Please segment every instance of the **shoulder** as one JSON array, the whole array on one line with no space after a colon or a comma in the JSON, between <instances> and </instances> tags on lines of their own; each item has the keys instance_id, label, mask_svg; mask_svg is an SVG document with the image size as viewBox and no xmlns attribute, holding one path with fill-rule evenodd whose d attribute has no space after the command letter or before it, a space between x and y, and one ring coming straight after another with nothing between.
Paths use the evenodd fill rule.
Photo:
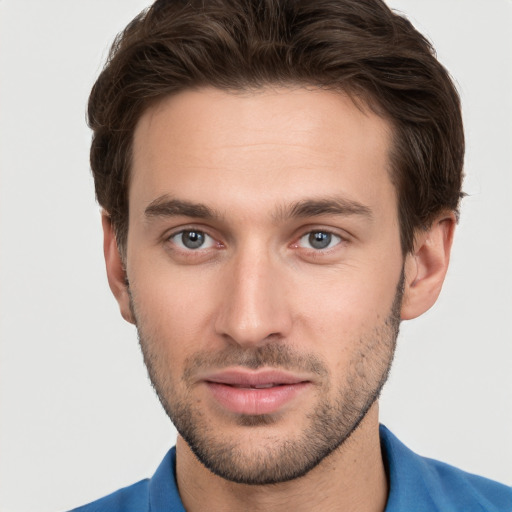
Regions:
<instances>
[{"instance_id":1,"label":"shoulder","mask_svg":"<svg viewBox=\"0 0 512 512\"><path fill-rule=\"evenodd\" d=\"M72 510L71 512L167 512L185 512L178 492L175 475L175 465L176 451L173 447L166 455L158 467L151 479L146 479L124 488L89 504Z\"/></svg>"},{"instance_id":2,"label":"shoulder","mask_svg":"<svg viewBox=\"0 0 512 512\"><path fill-rule=\"evenodd\" d=\"M380 432L383 455L390 482L390 492L386 512L396 512L410 510L418 512L431 512L435 511L450 512L512 512L512 488L483 477L468 473L445 463L417 455L400 442L389 430L382 426Z\"/></svg>"},{"instance_id":3,"label":"shoulder","mask_svg":"<svg viewBox=\"0 0 512 512\"><path fill-rule=\"evenodd\" d=\"M89 504L74 509L70 512L139 512L148 508L149 494L149 479L145 479L127 487L120 489L113 493Z\"/></svg>"},{"instance_id":4,"label":"shoulder","mask_svg":"<svg viewBox=\"0 0 512 512\"><path fill-rule=\"evenodd\" d=\"M425 467L432 477L427 480L431 485L431 489L436 491L438 496L442 496L443 502L448 503L457 510L470 510L490 512L512 512L512 487L500 483L477 475L466 472L445 463L432 459L422 458Z\"/></svg>"}]
</instances>

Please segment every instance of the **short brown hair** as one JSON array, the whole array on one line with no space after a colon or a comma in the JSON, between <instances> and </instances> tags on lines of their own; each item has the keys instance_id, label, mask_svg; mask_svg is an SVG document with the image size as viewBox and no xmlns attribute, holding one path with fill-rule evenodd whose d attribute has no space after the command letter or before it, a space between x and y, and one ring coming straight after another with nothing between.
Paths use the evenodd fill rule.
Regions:
<instances>
[{"instance_id":1,"label":"short brown hair","mask_svg":"<svg viewBox=\"0 0 512 512\"><path fill-rule=\"evenodd\" d=\"M397 190L402 249L404 253L412 250L415 230L429 225L444 210L457 211L461 195L464 140L459 97L447 71L437 60L432 45L403 17L394 13L380 0L157 0L151 7L138 15L114 41L106 64L91 92L88 108L88 122L93 131L91 162L98 202L110 214L121 253L125 251L128 221L128 193L133 132L140 116L155 101L184 89L210 86L226 90L244 90L273 85L302 85L323 87L344 92L390 121L393 131L393 144L391 150L391 177Z\"/></svg>"}]
</instances>

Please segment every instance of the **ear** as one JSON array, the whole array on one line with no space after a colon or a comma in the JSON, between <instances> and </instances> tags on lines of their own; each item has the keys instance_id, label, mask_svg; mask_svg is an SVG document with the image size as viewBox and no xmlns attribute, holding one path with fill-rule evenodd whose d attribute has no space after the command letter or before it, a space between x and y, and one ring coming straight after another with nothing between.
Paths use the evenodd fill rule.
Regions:
<instances>
[{"instance_id":1,"label":"ear","mask_svg":"<svg viewBox=\"0 0 512 512\"><path fill-rule=\"evenodd\" d=\"M406 256L405 265L405 286L401 314L402 321L418 317L433 306L439 295L447 272L456 221L455 215L452 211L438 217L427 230L420 230L416 233L413 251Z\"/></svg>"},{"instance_id":2,"label":"ear","mask_svg":"<svg viewBox=\"0 0 512 512\"><path fill-rule=\"evenodd\" d=\"M130 299L128 291L128 286L125 268L122 261L114 231L110 217L107 212L102 211L102 223L104 238L104 244L103 244L107 275L110 288L116 299L119 305L122 316L127 321L134 324L135 322L130 306Z\"/></svg>"}]
</instances>

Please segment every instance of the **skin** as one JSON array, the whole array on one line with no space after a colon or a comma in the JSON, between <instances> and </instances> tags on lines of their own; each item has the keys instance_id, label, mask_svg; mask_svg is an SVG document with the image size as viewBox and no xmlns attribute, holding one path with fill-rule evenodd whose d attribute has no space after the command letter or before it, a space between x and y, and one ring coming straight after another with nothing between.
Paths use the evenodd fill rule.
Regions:
<instances>
[{"instance_id":1,"label":"skin","mask_svg":"<svg viewBox=\"0 0 512 512\"><path fill-rule=\"evenodd\" d=\"M429 229L417 233L414 251L404 257L400 245L396 192L390 180L388 157L391 135L388 121L355 106L347 96L326 90L279 88L247 93L230 93L209 89L182 92L148 109L139 120L134 137L133 164L129 195L130 213L127 250L122 263L107 212L103 218L108 279L125 319L137 325L147 366L162 403L180 431L177 443L177 480L186 510L341 510L382 511L385 507L388 488L378 438L378 405L373 400L384 380L393 355L398 319L414 318L432 306L440 291L448 263L454 224L453 213L441 214ZM217 400L204 376L227 368L252 372L279 367L307 383L278 409L262 416L230 411ZM284 454L301 454L320 433L315 421L323 407L348 438L331 441L330 452L300 477L272 485L248 485L235 479L235 471L247 480L274 463L273 475ZM226 464L231 474L208 470L194 455L184 423L196 424L205 449L224 453L233 446L236 453ZM205 233L205 244L193 250L183 245L182 230ZM328 248L313 248L309 233L332 234ZM348 411L348 404L357 412L335 417L335 411ZM256 370L255 354L261 355L262 367Z\"/></svg>"}]
</instances>

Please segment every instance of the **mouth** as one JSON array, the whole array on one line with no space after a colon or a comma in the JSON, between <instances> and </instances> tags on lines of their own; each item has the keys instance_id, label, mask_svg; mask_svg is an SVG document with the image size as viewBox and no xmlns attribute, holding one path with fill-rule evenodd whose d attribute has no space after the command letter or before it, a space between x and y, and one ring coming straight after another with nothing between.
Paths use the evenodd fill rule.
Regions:
<instances>
[{"instance_id":1,"label":"mouth","mask_svg":"<svg viewBox=\"0 0 512 512\"><path fill-rule=\"evenodd\" d=\"M269 384L251 385L231 385L232 387L244 389L266 389L278 386L286 385L285 384L277 383L267 383ZM228 385L230 384L225 384Z\"/></svg>"},{"instance_id":2,"label":"mouth","mask_svg":"<svg viewBox=\"0 0 512 512\"><path fill-rule=\"evenodd\" d=\"M213 399L220 407L236 414L249 415L260 415L281 412L310 387L312 383L306 378L286 372L274 370L250 371L243 369L232 369L206 376L203 380Z\"/></svg>"}]
</instances>

